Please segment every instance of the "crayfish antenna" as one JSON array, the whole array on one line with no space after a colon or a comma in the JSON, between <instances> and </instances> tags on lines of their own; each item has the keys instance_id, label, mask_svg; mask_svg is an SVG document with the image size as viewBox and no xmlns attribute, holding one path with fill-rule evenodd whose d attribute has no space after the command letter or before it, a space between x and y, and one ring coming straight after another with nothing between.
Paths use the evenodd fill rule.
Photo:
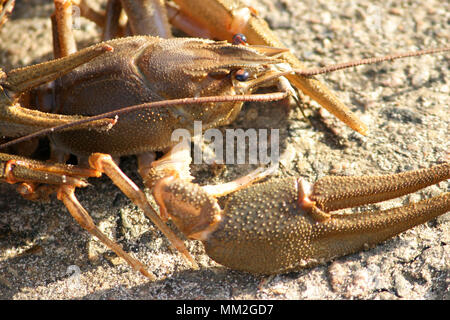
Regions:
<instances>
[{"instance_id":1,"label":"crayfish antenna","mask_svg":"<svg viewBox=\"0 0 450 320\"><path fill-rule=\"evenodd\" d=\"M295 69L294 72L299 75L306 76L312 76L321 74L334 72L336 71L358 66L363 65L373 64L387 61L391 61L404 58L411 57L421 56L423 55L441 53L450 51L450 47L446 47L442 48L428 49L423 50L407 52L379 57L375 57L342 63L326 66L321 68L299 69Z\"/></svg>"}]
</instances>

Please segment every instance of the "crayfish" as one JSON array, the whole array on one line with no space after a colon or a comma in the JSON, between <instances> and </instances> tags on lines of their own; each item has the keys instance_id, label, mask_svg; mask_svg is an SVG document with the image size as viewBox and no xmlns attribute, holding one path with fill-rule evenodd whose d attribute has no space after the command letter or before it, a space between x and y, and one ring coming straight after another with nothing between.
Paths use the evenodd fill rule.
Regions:
<instances>
[{"instance_id":1,"label":"crayfish","mask_svg":"<svg viewBox=\"0 0 450 320\"><path fill-rule=\"evenodd\" d=\"M194 267L198 265L179 238L164 222L170 218L187 237L203 241L208 255L221 264L238 270L268 274L292 271L326 262L340 256L369 247L449 210L449 193L400 208L349 215L329 213L334 210L382 201L403 195L449 179L449 163L407 173L374 177L324 177L310 187L301 180L292 178L273 179L257 184L270 173L260 170L227 184L199 187L190 172L190 150L184 145L177 145L170 136L179 127L192 132L194 121L202 120L205 129L229 125L238 117L244 101L220 98L251 94L260 87L277 86L298 99L298 95L306 94L326 108L360 134L367 134L367 127L323 85L310 74L302 73L303 65L273 36L265 23L254 10L235 1L211 1L217 10L197 10L181 0L178 7L163 8L160 1L142 1L140 9L131 1L108 1L104 40L120 35L152 33L144 13L169 11L168 19L158 14L156 26L165 25L171 20L181 29L186 21L191 25L182 31L196 35L231 41L233 35L243 33L248 39L239 44L188 38L171 38L170 28L164 27L158 33L163 39L145 35L111 40L76 53L76 47L66 21L70 19L69 2L55 1L55 57L75 61L71 65L59 63L55 73L31 77L23 68L2 74L3 106L8 111L2 119L6 137L14 137L48 130L53 158L65 162L66 156L72 153L78 157L78 165L37 162L16 155L2 154L3 181L20 184L19 192L27 198L41 198L55 191L78 222L137 270L150 278L155 278L142 263L124 251L100 231L75 197L75 188L87 186L86 179L105 172L130 199L135 202ZM23 92L56 78L53 115L40 111L31 112L32 118L22 110ZM145 185L151 189L160 210L159 215L148 202L144 194L116 165L119 156L138 154L139 170ZM153 105L148 102L192 98L174 105ZM85 15L100 23L98 17L83 3L79 5ZM128 16L128 25L121 26L118 18L122 5ZM231 16L231 21L215 21L217 28L206 28L218 16ZM287 95L262 96L261 100L280 99ZM154 151L162 151L166 154L156 161ZM144 10L145 5L157 6L158 10ZM141 108L124 112L125 108L134 105ZM230 194L221 203L215 199ZM201 97L217 97L209 102ZM14 107L21 113L12 113Z\"/></svg>"}]
</instances>

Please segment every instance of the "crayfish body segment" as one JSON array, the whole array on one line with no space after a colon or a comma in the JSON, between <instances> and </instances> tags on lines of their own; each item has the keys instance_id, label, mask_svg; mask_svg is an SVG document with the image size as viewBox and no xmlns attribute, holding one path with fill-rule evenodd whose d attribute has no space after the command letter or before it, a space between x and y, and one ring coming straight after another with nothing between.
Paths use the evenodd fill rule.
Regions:
<instances>
[{"instance_id":1,"label":"crayfish body segment","mask_svg":"<svg viewBox=\"0 0 450 320\"><path fill-rule=\"evenodd\" d=\"M189 97L214 96L230 96L250 92L262 84L261 77L271 72L269 66L280 61L275 58L265 55L248 46L240 46L200 39L185 38L165 39L147 36L138 36L113 40L105 43L114 47L114 52L77 68L63 79L64 85L59 94L59 104L55 112L62 114L95 115L147 102ZM93 131L83 130L75 130L70 133L57 133L51 138L57 148L78 155L89 155L94 152L100 152L118 156L165 149L174 145L170 138L176 128L193 129L194 120L202 121L204 130L231 123L237 116L242 106L242 101L156 108L128 114L121 117L117 124L106 133L97 134ZM252 78L238 87L234 78L235 72L243 68L251 73ZM272 50L271 54L276 54L278 50ZM129 139L130 135L137 138ZM104 91L108 94L98 94Z\"/></svg>"}]
</instances>

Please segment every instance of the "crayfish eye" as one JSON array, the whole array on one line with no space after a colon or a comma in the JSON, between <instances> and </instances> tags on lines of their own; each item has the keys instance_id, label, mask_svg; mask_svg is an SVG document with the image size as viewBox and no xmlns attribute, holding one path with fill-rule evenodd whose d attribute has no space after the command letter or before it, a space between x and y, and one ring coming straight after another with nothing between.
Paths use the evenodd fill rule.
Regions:
<instances>
[{"instance_id":1,"label":"crayfish eye","mask_svg":"<svg viewBox=\"0 0 450 320\"><path fill-rule=\"evenodd\" d=\"M237 81L244 82L248 80L249 76L249 72L244 69L240 69L235 72L234 76Z\"/></svg>"},{"instance_id":2,"label":"crayfish eye","mask_svg":"<svg viewBox=\"0 0 450 320\"><path fill-rule=\"evenodd\" d=\"M236 33L232 38L232 44L237 45L246 45L247 43L247 39L245 35L241 33Z\"/></svg>"}]
</instances>

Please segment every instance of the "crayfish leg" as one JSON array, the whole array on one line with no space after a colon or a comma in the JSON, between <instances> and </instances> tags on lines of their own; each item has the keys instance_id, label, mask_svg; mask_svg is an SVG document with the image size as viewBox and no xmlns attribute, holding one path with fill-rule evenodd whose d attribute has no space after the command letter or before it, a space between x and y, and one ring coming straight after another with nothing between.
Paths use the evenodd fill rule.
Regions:
<instances>
[{"instance_id":1,"label":"crayfish leg","mask_svg":"<svg viewBox=\"0 0 450 320\"><path fill-rule=\"evenodd\" d=\"M81 15L97 24L104 29L103 36L103 40L108 40L125 33L129 33L133 35L147 35L158 36L164 38L172 38L172 33L168 18L165 4L163 0L145 0L141 1L125 0L120 1L116 0L108 0L105 14L100 13L91 8L85 1L80 1L79 4ZM119 22L120 13L122 6L128 18L126 28L122 27Z\"/></svg>"},{"instance_id":2,"label":"crayfish leg","mask_svg":"<svg viewBox=\"0 0 450 320\"><path fill-rule=\"evenodd\" d=\"M0 78L2 87L7 90L7 95L11 103L16 97L22 93L40 85L56 79L69 72L80 65L85 63L106 52L114 50L111 46L104 44L99 44L99 45L81 50L75 54L62 59L58 59L34 65L16 69L7 72L3 78Z\"/></svg>"},{"instance_id":3,"label":"crayfish leg","mask_svg":"<svg viewBox=\"0 0 450 320\"><path fill-rule=\"evenodd\" d=\"M8 17L11 13L13 10L15 2L15 0L2 0L4 1L0 1L0 27L7 21Z\"/></svg>"},{"instance_id":4,"label":"crayfish leg","mask_svg":"<svg viewBox=\"0 0 450 320\"><path fill-rule=\"evenodd\" d=\"M123 29L120 25L120 18L122 10L122 6L120 0L108 0L106 5L106 9L105 20L103 29L102 40L105 41L113 39L117 37L121 34L123 34Z\"/></svg>"},{"instance_id":5,"label":"crayfish leg","mask_svg":"<svg viewBox=\"0 0 450 320\"><path fill-rule=\"evenodd\" d=\"M133 269L138 271L151 280L156 280L156 277L146 269L144 265L139 261L131 256L121 248L118 244L111 240L99 230L87 211L80 204L75 196L73 186L64 185L59 188L58 195L58 199L62 201L72 216L80 225L83 228L91 234L96 237L104 244L127 262Z\"/></svg>"},{"instance_id":6,"label":"crayfish leg","mask_svg":"<svg viewBox=\"0 0 450 320\"><path fill-rule=\"evenodd\" d=\"M72 1L74 5L77 5L80 11L80 15L89 20L95 23L97 26L102 27L104 26L106 22L106 18L104 14L95 10L87 4L85 0L76 0Z\"/></svg>"},{"instance_id":7,"label":"crayfish leg","mask_svg":"<svg viewBox=\"0 0 450 320\"><path fill-rule=\"evenodd\" d=\"M167 150L162 157L155 161L155 154L150 152L138 155L138 168L139 173L143 179L145 185L149 188L153 188L157 181L165 177L172 176L176 177L184 181L191 181L195 178L190 174L190 165L192 161L191 155L190 144L185 139L182 142Z\"/></svg>"},{"instance_id":8,"label":"crayfish leg","mask_svg":"<svg viewBox=\"0 0 450 320\"><path fill-rule=\"evenodd\" d=\"M138 160L139 172L143 179L145 185L151 190L160 179L170 176L186 182L190 182L195 179L190 172L190 165L192 161L190 145L185 139L182 142L171 148L160 158L156 162L154 153L146 153L138 156ZM206 185L201 187L206 193L213 197L221 197L246 187L272 174L277 170L278 166L275 164L267 168L259 168L244 176L227 183L212 185Z\"/></svg>"},{"instance_id":9,"label":"crayfish leg","mask_svg":"<svg viewBox=\"0 0 450 320\"><path fill-rule=\"evenodd\" d=\"M17 192L27 199L32 200L38 200L47 199L49 195L56 191L59 186L65 184L75 187L85 187L89 184L82 178L95 177L100 176L100 173L94 170L81 168L74 166L55 163L42 162L14 155L0 153L0 180L10 184L18 184L17 188Z\"/></svg>"},{"instance_id":10,"label":"crayfish leg","mask_svg":"<svg viewBox=\"0 0 450 320\"><path fill-rule=\"evenodd\" d=\"M208 185L202 186L202 189L208 194L213 197L221 197L226 195L237 191L247 187L256 182L268 176L273 174L277 169L277 165L274 165L268 168L258 168L244 176L241 177L227 183L220 184L214 185Z\"/></svg>"},{"instance_id":11,"label":"crayfish leg","mask_svg":"<svg viewBox=\"0 0 450 320\"><path fill-rule=\"evenodd\" d=\"M72 28L73 23L72 10L72 1L68 0L54 0L55 12L51 17L52 23L54 54L55 58L63 57L76 52L77 48Z\"/></svg>"},{"instance_id":12,"label":"crayfish leg","mask_svg":"<svg viewBox=\"0 0 450 320\"><path fill-rule=\"evenodd\" d=\"M174 27L190 35L191 36L201 38L210 39L214 38L212 33L204 26L193 19L188 15L179 9L178 7L171 3L166 3L167 12L169 21Z\"/></svg>"},{"instance_id":13,"label":"crayfish leg","mask_svg":"<svg viewBox=\"0 0 450 320\"><path fill-rule=\"evenodd\" d=\"M99 177L101 174L95 170L81 168L74 166L55 163L48 163L34 160L19 156L0 153L0 179L11 184L23 182L58 185L67 184L77 187L84 187L88 184L81 178L95 177Z\"/></svg>"},{"instance_id":14,"label":"crayfish leg","mask_svg":"<svg viewBox=\"0 0 450 320\"><path fill-rule=\"evenodd\" d=\"M120 169L113 160L111 156L109 155L99 153L95 153L90 156L89 161L91 167L106 174L121 191L141 209L144 213L163 233L167 237L171 243L191 264L197 270L198 265L187 250L182 240L178 238L175 234L161 219L153 207L149 204L145 195Z\"/></svg>"},{"instance_id":15,"label":"crayfish leg","mask_svg":"<svg viewBox=\"0 0 450 320\"><path fill-rule=\"evenodd\" d=\"M40 85L56 79L69 72L75 68L112 49L109 45L101 44L94 47L88 48L66 57L27 67L15 69L5 73L0 70L0 129L2 133L9 137L16 137L34 133L40 130L70 123L83 118L79 116L62 115L43 112L22 107L17 102L21 95L25 92ZM103 119L103 120L91 122L83 125L84 127L102 130L109 128L112 123L111 119Z\"/></svg>"},{"instance_id":16,"label":"crayfish leg","mask_svg":"<svg viewBox=\"0 0 450 320\"><path fill-rule=\"evenodd\" d=\"M139 1L129 0L122 0L122 5L128 17L128 22L133 35L147 35L158 36L162 38L172 38L171 28L167 16L164 0L143 0Z\"/></svg>"}]
</instances>

